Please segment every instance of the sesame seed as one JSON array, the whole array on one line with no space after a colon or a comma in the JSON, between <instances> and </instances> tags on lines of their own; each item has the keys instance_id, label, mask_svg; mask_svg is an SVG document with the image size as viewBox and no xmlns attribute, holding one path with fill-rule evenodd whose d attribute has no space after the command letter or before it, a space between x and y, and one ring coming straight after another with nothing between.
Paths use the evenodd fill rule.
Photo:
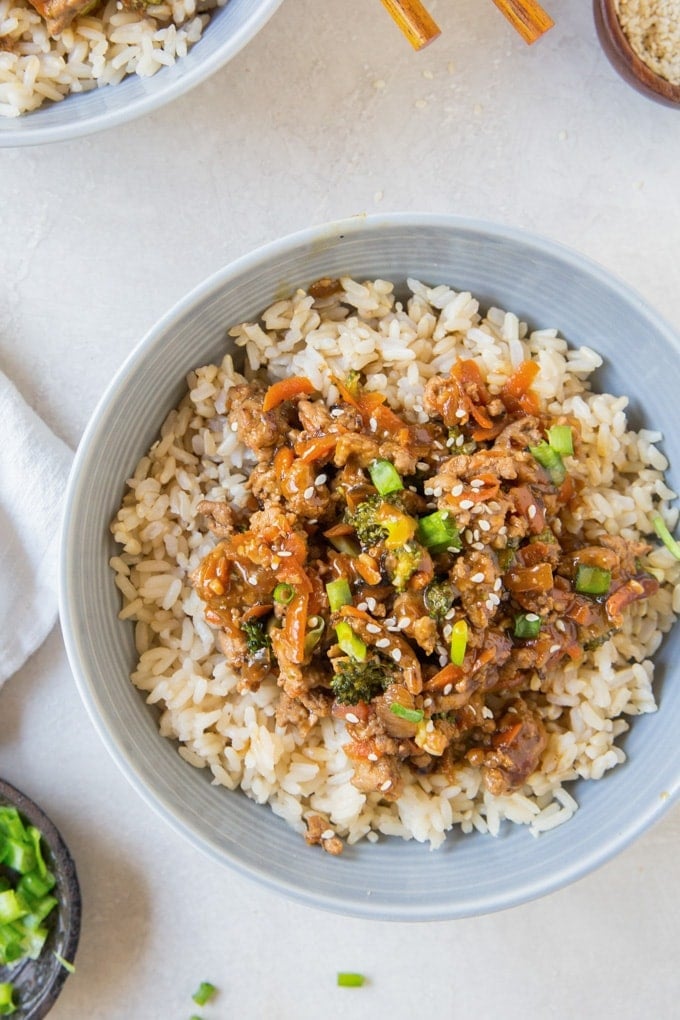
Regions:
<instances>
[{"instance_id":1,"label":"sesame seed","mask_svg":"<svg viewBox=\"0 0 680 1020\"><path fill-rule=\"evenodd\" d=\"M366 625L367 632L373 634L380 634L380 627L374 624L370 623Z\"/></svg>"},{"instance_id":2,"label":"sesame seed","mask_svg":"<svg viewBox=\"0 0 680 1020\"><path fill-rule=\"evenodd\" d=\"M369 422L370 428L372 432L376 432L377 430L378 425L377 421L374 417L370 417Z\"/></svg>"},{"instance_id":3,"label":"sesame seed","mask_svg":"<svg viewBox=\"0 0 680 1020\"><path fill-rule=\"evenodd\" d=\"M322 473L317 476L315 480L315 485L320 486L326 483L327 479L327 475Z\"/></svg>"},{"instance_id":4,"label":"sesame seed","mask_svg":"<svg viewBox=\"0 0 680 1020\"><path fill-rule=\"evenodd\" d=\"M429 720L426 725L426 732L430 733L434 732L434 724L432 720Z\"/></svg>"},{"instance_id":5,"label":"sesame seed","mask_svg":"<svg viewBox=\"0 0 680 1020\"><path fill-rule=\"evenodd\" d=\"M433 490L431 487L425 486L424 489L424 494L427 495L431 495L433 494Z\"/></svg>"},{"instance_id":6,"label":"sesame seed","mask_svg":"<svg viewBox=\"0 0 680 1020\"><path fill-rule=\"evenodd\" d=\"M459 419L462 419L466 417L466 412L464 409L460 408L455 412L455 417Z\"/></svg>"},{"instance_id":7,"label":"sesame seed","mask_svg":"<svg viewBox=\"0 0 680 1020\"><path fill-rule=\"evenodd\" d=\"M487 532L491 529L491 525L489 521L482 518L478 523L479 527L483 531Z\"/></svg>"},{"instance_id":8,"label":"sesame seed","mask_svg":"<svg viewBox=\"0 0 680 1020\"><path fill-rule=\"evenodd\" d=\"M497 577L494 583L493 587L495 591L499 591L501 589L502 585L502 581L500 577Z\"/></svg>"},{"instance_id":9,"label":"sesame seed","mask_svg":"<svg viewBox=\"0 0 680 1020\"><path fill-rule=\"evenodd\" d=\"M409 491L416 493L418 491L416 486L410 485L408 487Z\"/></svg>"},{"instance_id":10,"label":"sesame seed","mask_svg":"<svg viewBox=\"0 0 680 1020\"><path fill-rule=\"evenodd\" d=\"M404 629L411 625L411 619L408 617L403 617L398 621L397 625L400 629Z\"/></svg>"},{"instance_id":11,"label":"sesame seed","mask_svg":"<svg viewBox=\"0 0 680 1020\"><path fill-rule=\"evenodd\" d=\"M422 461L418 461L416 465L417 468L421 470L428 470L429 466L427 462Z\"/></svg>"},{"instance_id":12,"label":"sesame seed","mask_svg":"<svg viewBox=\"0 0 680 1020\"><path fill-rule=\"evenodd\" d=\"M372 597L368 597L366 600L367 608L372 612L374 612L376 608L376 600Z\"/></svg>"},{"instance_id":13,"label":"sesame seed","mask_svg":"<svg viewBox=\"0 0 680 1020\"><path fill-rule=\"evenodd\" d=\"M497 594L496 596L493 592L489 594L488 599L494 607L500 604L500 599Z\"/></svg>"},{"instance_id":14,"label":"sesame seed","mask_svg":"<svg viewBox=\"0 0 680 1020\"><path fill-rule=\"evenodd\" d=\"M392 781L388 779L380 786L380 791L384 792L388 790L392 785Z\"/></svg>"},{"instance_id":15,"label":"sesame seed","mask_svg":"<svg viewBox=\"0 0 680 1020\"><path fill-rule=\"evenodd\" d=\"M493 712L488 706L484 705L482 709L482 713L483 717L488 719L493 717Z\"/></svg>"},{"instance_id":16,"label":"sesame seed","mask_svg":"<svg viewBox=\"0 0 680 1020\"><path fill-rule=\"evenodd\" d=\"M448 448L452 447L456 442L457 437L453 436L452 436L447 439L446 444Z\"/></svg>"},{"instance_id":17,"label":"sesame seed","mask_svg":"<svg viewBox=\"0 0 680 1020\"><path fill-rule=\"evenodd\" d=\"M444 620L450 620L454 618L456 611L453 607L445 614Z\"/></svg>"},{"instance_id":18,"label":"sesame seed","mask_svg":"<svg viewBox=\"0 0 680 1020\"><path fill-rule=\"evenodd\" d=\"M396 623L396 617L391 617L387 618L385 622L387 626L394 626Z\"/></svg>"},{"instance_id":19,"label":"sesame seed","mask_svg":"<svg viewBox=\"0 0 680 1020\"><path fill-rule=\"evenodd\" d=\"M465 534L466 541L471 542L473 541L473 534L471 529L466 529Z\"/></svg>"},{"instance_id":20,"label":"sesame seed","mask_svg":"<svg viewBox=\"0 0 680 1020\"><path fill-rule=\"evenodd\" d=\"M235 432L238 430L238 426L237 422L232 422L230 427L233 432Z\"/></svg>"},{"instance_id":21,"label":"sesame seed","mask_svg":"<svg viewBox=\"0 0 680 1020\"><path fill-rule=\"evenodd\" d=\"M357 609L364 611L368 608L366 602L361 602L357 605Z\"/></svg>"},{"instance_id":22,"label":"sesame seed","mask_svg":"<svg viewBox=\"0 0 680 1020\"><path fill-rule=\"evenodd\" d=\"M435 448L442 451L443 447L442 443L436 440L433 443L434 448Z\"/></svg>"},{"instance_id":23,"label":"sesame seed","mask_svg":"<svg viewBox=\"0 0 680 1020\"><path fill-rule=\"evenodd\" d=\"M305 489L303 493L303 497L306 499L310 499L313 497L314 493L314 489L311 485Z\"/></svg>"},{"instance_id":24,"label":"sesame seed","mask_svg":"<svg viewBox=\"0 0 680 1020\"><path fill-rule=\"evenodd\" d=\"M503 525L497 530L499 534L503 535L507 534L507 526Z\"/></svg>"},{"instance_id":25,"label":"sesame seed","mask_svg":"<svg viewBox=\"0 0 680 1020\"><path fill-rule=\"evenodd\" d=\"M531 613L527 613L525 619L529 622L535 622L539 620L539 616L537 614L530 612Z\"/></svg>"},{"instance_id":26,"label":"sesame seed","mask_svg":"<svg viewBox=\"0 0 680 1020\"><path fill-rule=\"evenodd\" d=\"M376 641L376 648L385 648L389 647L390 643L391 643L389 639L384 637Z\"/></svg>"},{"instance_id":27,"label":"sesame seed","mask_svg":"<svg viewBox=\"0 0 680 1020\"><path fill-rule=\"evenodd\" d=\"M453 685L450 683L448 683L443 690L443 695L446 696L450 695L453 689Z\"/></svg>"},{"instance_id":28,"label":"sesame seed","mask_svg":"<svg viewBox=\"0 0 680 1020\"><path fill-rule=\"evenodd\" d=\"M447 547L447 552L452 553L457 553L460 551L457 547L453 546L449 546L451 547Z\"/></svg>"},{"instance_id":29,"label":"sesame seed","mask_svg":"<svg viewBox=\"0 0 680 1020\"><path fill-rule=\"evenodd\" d=\"M474 583L480 583L484 581L484 573L480 571L471 576L470 580Z\"/></svg>"},{"instance_id":30,"label":"sesame seed","mask_svg":"<svg viewBox=\"0 0 680 1020\"><path fill-rule=\"evenodd\" d=\"M345 717L346 721L350 723L355 724L359 722L358 717L353 713L348 713Z\"/></svg>"},{"instance_id":31,"label":"sesame seed","mask_svg":"<svg viewBox=\"0 0 680 1020\"><path fill-rule=\"evenodd\" d=\"M453 629L451 624L447 623L444 626L442 630L443 637L447 640L450 638Z\"/></svg>"},{"instance_id":32,"label":"sesame seed","mask_svg":"<svg viewBox=\"0 0 680 1020\"><path fill-rule=\"evenodd\" d=\"M336 418L341 416L343 412L342 408L332 408L330 412L331 417Z\"/></svg>"},{"instance_id":33,"label":"sesame seed","mask_svg":"<svg viewBox=\"0 0 680 1020\"><path fill-rule=\"evenodd\" d=\"M248 581L251 585L255 585L259 582L257 576L253 575L248 577Z\"/></svg>"},{"instance_id":34,"label":"sesame seed","mask_svg":"<svg viewBox=\"0 0 680 1020\"><path fill-rule=\"evenodd\" d=\"M448 656L447 654L443 654L439 656L439 665L442 667L446 666L446 665L448 661Z\"/></svg>"},{"instance_id":35,"label":"sesame seed","mask_svg":"<svg viewBox=\"0 0 680 1020\"><path fill-rule=\"evenodd\" d=\"M369 760L374 762L378 760L378 756L375 752L370 752L367 756L368 760Z\"/></svg>"},{"instance_id":36,"label":"sesame seed","mask_svg":"<svg viewBox=\"0 0 680 1020\"><path fill-rule=\"evenodd\" d=\"M423 700L423 706L427 708L427 707L431 707L432 703L432 699L428 697Z\"/></svg>"},{"instance_id":37,"label":"sesame seed","mask_svg":"<svg viewBox=\"0 0 680 1020\"><path fill-rule=\"evenodd\" d=\"M293 554L290 551L286 550L279 550L278 555L284 558L289 557Z\"/></svg>"},{"instance_id":38,"label":"sesame seed","mask_svg":"<svg viewBox=\"0 0 680 1020\"><path fill-rule=\"evenodd\" d=\"M322 833L320 838L323 840L328 840L334 838L335 834L334 830L329 828Z\"/></svg>"},{"instance_id":39,"label":"sesame seed","mask_svg":"<svg viewBox=\"0 0 680 1020\"><path fill-rule=\"evenodd\" d=\"M295 482L291 479L288 484L291 492L296 493L299 491L297 486Z\"/></svg>"},{"instance_id":40,"label":"sesame seed","mask_svg":"<svg viewBox=\"0 0 680 1020\"><path fill-rule=\"evenodd\" d=\"M432 495L436 498L440 498L443 494L443 489L440 485L433 490Z\"/></svg>"},{"instance_id":41,"label":"sesame seed","mask_svg":"<svg viewBox=\"0 0 680 1020\"><path fill-rule=\"evenodd\" d=\"M536 516L537 510L536 506L532 503L527 510L527 515L529 520L533 520Z\"/></svg>"},{"instance_id":42,"label":"sesame seed","mask_svg":"<svg viewBox=\"0 0 680 1020\"><path fill-rule=\"evenodd\" d=\"M475 541L477 544L480 540L480 535L479 531L475 528L473 531L473 537Z\"/></svg>"},{"instance_id":43,"label":"sesame seed","mask_svg":"<svg viewBox=\"0 0 680 1020\"><path fill-rule=\"evenodd\" d=\"M484 481L478 478L472 480L470 484L473 489L478 490L484 486Z\"/></svg>"},{"instance_id":44,"label":"sesame seed","mask_svg":"<svg viewBox=\"0 0 680 1020\"><path fill-rule=\"evenodd\" d=\"M555 644L550 647L550 653L553 654L561 650L561 645L559 644Z\"/></svg>"},{"instance_id":45,"label":"sesame seed","mask_svg":"<svg viewBox=\"0 0 680 1020\"><path fill-rule=\"evenodd\" d=\"M465 437L462 435L458 435L460 436L456 437L455 442L456 447L461 447L464 445Z\"/></svg>"},{"instance_id":46,"label":"sesame seed","mask_svg":"<svg viewBox=\"0 0 680 1020\"><path fill-rule=\"evenodd\" d=\"M489 597L485 603L485 607L487 611L491 613L495 609L495 605L494 604Z\"/></svg>"},{"instance_id":47,"label":"sesame seed","mask_svg":"<svg viewBox=\"0 0 680 1020\"><path fill-rule=\"evenodd\" d=\"M562 620L558 620L555 622L555 626L559 631L564 632L566 631L566 627L563 621Z\"/></svg>"},{"instance_id":48,"label":"sesame seed","mask_svg":"<svg viewBox=\"0 0 680 1020\"><path fill-rule=\"evenodd\" d=\"M398 648L394 648L391 653L391 655L395 662L399 662L402 657L402 651Z\"/></svg>"},{"instance_id":49,"label":"sesame seed","mask_svg":"<svg viewBox=\"0 0 680 1020\"><path fill-rule=\"evenodd\" d=\"M474 502L468 499L460 501L460 508L465 510L469 510L474 506Z\"/></svg>"}]
</instances>

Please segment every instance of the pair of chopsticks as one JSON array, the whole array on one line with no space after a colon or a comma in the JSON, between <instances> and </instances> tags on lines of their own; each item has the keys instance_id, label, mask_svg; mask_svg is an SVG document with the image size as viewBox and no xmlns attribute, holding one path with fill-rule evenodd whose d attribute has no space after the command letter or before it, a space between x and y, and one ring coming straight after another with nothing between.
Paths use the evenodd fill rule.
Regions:
<instances>
[{"instance_id":1,"label":"pair of chopsticks","mask_svg":"<svg viewBox=\"0 0 680 1020\"><path fill-rule=\"evenodd\" d=\"M382 0L383 4L413 47L418 50L423 48L439 36L440 29L420 0ZM492 0L527 43L532 44L555 23L536 0Z\"/></svg>"}]
</instances>

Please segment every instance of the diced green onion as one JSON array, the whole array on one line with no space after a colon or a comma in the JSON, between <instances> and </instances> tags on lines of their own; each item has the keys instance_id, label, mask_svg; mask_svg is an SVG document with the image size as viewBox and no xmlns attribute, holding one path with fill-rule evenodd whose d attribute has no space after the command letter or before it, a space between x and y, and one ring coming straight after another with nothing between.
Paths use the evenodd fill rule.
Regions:
<instances>
[{"instance_id":1,"label":"diced green onion","mask_svg":"<svg viewBox=\"0 0 680 1020\"><path fill-rule=\"evenodd\" d=\"M452 627L450 646L450 658L452 663L458 666L462 665L464 660L467 646L468 636L468 629L467 622L463 619L459 619Z\"/></svg>"},{"instance_id":2,"label":"diced green onion","mask_svg":"<svg viewBox=\"0 0 680 1020\"><path fill-rule=\"evenodd\" d=\"M611 571L596 566L592 566L585 564L579 564L577 570L574 586L576 591L582 594L597 596L608 594L611 584Z\"/></svg>"},{"instance_id":3,"label":"diced green onion","mask_svg":"<svg viewBox=\"0 0 680 1020\"><path fill-rule=\"evenodd\" d=\"M364 985L365 981L364 975L358 973L344 972L339 972L337 976L337 985L340 987L360 987Z\"/></svg>"},{"instance_id":4,"label":"diced green onion","mask_svg":"<svg viewBox=\"0 0 680 1020\"><path fill-rule=\"evenodd\" d=\"M458 550L462 548L460 536L454 518L446 511L439 510L419 519L417 534L418 541L435 555L453 548Z\"/></svg>"},{"instance_id":5,"label":"diced green onion","mask_svg":"<svg viewBox=\"0 0 680 1020\"><path fill-rule=\"evenodd\" d=\"M356 635L347 621L340 621L335 628L339 647L351 658L358 661L365 661L367 654L367 647L361 638Z\"/></svg>"},{"instance_id":6,"label":"diced green onion","mask_svg":"<svg viewBox=\"0 0 680 1020\"><path fill-rule=\"evenodd\" d=\"M573 438L571 425L554 425L548 429L548 441L551 448L557 453L562 456L573 455Z\"/></svg>"},{"instance_id":7,"label":"diced green onion","mask_svg":"<svg viewBox=\"0 0 680 1020\"><path fill-rule=\"evenodd\" d=\"M55 951L54 950L53 954L55 958L64 969L71 974L75 973L75 965L71 962L65 959L65 958Z\"/></svg>"},{"instance_id":8,"label":"diced green onion","mask_svg":"<svg viewBox=\"0 0 680 1020\"><path fill-rule=\"evenodd\" d=\"M424 711L419 709L410 709L394 701L390 706L391 713L409 722L418 723L422 721L424 717Z\"/></svg>"},{"instance_id":9,"label":"diced green onion","mask_svg":"<svg viewBox=\"0 0 680 1020\"><path fill-rule=\"evenodd\" d=\"M536 446L529 446L530 452L537 462L547 470L553 483L558 486L563 482L566 476L566 470L560 454L547 442L544 441Z\"/></svg>"},{"instance_id":10,"label":"diced green onion","mask_svg":"<svg viewBox=\"0 0 680 1020\"><path fill-rule=\"evenodd\" d=\"M274 601L283 605L289 605L297 593L293 585L283 582L277 584L274 589L273 594Z\"/></svg>"},{"instance_id":11,"label":"diced green onion","mask_svg":"<svg viewBox=\"0 0 680 1020\"><path fill-rule=\"evenodd\" d=\"M10 924L24 916L29 912L22 904L14 889L8 889L0 894L0 923L5 924Z\"/></svg>"},{"instance_id":12,"label":"diced green onion","mask_svg":"<svg viewBox=\"0 0 680 1020\"><path fill-rule=\"evenodd\" d=\"M349 582L344 578L340 578L326 584L326 589L329 601L331 611L335 612L344 606L352 603L352 596Z\"/></svg>"},{"instance_id":13,"label":"diced green onion","mask_svg":"<svg viewBox=\"0 0 680 1020\"><path fill-rule=\"evenodd\" d=\"M307 622L307 631L305 636L304 647L305 655L309 655L319 643L323 634L325 627L325 623L322 617L318 616L310 616Z\"/></svg>"},{"instance_id":14,"label":"diced green onion","mask_svg":"<svg viewBox=\"0 0 680 1020\"><path fill-rule=\"evenodd\" d=\"M534 613L523 613L516 616L514 622L514 636L518 638L532 638L537 637L540 631L542 622L540 616Z\"/></svg>"},{"instance_id":15,"label":"diced green onion","mask_svg":"<svg viewBox=\"0 0 680 1020\"><path fill-rule=\"evenodd\" d=\"M5 1016L13 1014L17 1008L13 1000L13 994L14 988L12 982L2 982L0 985L0 1015Z\"/></svg>"},{"instance_id":16,"label":"diced green onion","mask_svg":"<svg viewBox=\"0 0 680 1020\"><path fill-rule=\"evenodd\" d=\"M395 467L390 461L383 459L375 459L369 466L368 470L373 484L380 495L384 496L394 492L402 490L404 487L402 479Z\"/></svg>"},{"instance_id":17,"label":"diced green onion","mask_svg":"<svg viewBox=\"0 0 680 1020\"><path fill-rule=\"evenodd\" d=\"M197 1004L201 1006L205 1005L215 994L217 990L215 986L209 982L204 981L200 983L198 988L192 997L193 1001Z\"/></svg>"},{"instance_id":18,"label":"diced green onion","mask_svg":"<svg viewBox=\"0 0 680 1020\"><path fill-rule=\"evenodd\" d=\"M671 535L663 519L660 515L656 515L652 522L657 535L666 547L676 559L680 559L680 544Z\"/></svg>"}]
</instances>

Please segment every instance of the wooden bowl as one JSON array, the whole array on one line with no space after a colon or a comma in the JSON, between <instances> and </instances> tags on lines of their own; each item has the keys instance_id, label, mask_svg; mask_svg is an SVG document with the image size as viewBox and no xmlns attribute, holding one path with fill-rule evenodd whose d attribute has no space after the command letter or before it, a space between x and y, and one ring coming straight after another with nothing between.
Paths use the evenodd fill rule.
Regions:
<instances>
[{"instance_id":1,"label":"wooden bowl","mask_svg":"<svg viewBox=\"0 0 680 1020\"><path fill-rule=\"evenodd\" d=\"M617 15L615 0L594 0L594 15L597 32L603 48L612 65L624 79L641 93L667 106L680 107L680 86L673 84L655 73L637 54L631 46L622 28Z\"/></svg>"}]
</instances>

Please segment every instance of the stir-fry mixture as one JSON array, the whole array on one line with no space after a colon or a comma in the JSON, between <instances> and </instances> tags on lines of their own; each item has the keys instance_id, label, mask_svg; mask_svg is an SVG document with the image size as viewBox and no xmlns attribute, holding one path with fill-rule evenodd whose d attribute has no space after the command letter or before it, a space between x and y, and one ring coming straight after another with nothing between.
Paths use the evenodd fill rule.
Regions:
<instances>
[{"instance_id":1,"label":"stir-fry mixture","mask_svg":"<svg viewBox=\"0 0 680 1020\"><path fill-rule=\"evenodd\" d=\"M103 0L29 0L32 6L45 21L49 34L53 37L60 35L71 23L75 18L89 13L95 10L102 4ZM159 0L140 0L119 0L120 7L127 10L144 11L149 7L158 6Z\"/></svg>"},{"instance_id":2,"label":"stir-fry mixture","mask_svg":"<svg viewBox=\"0 0 680 1020\"><path fill-rule=\"evenodd\" d=\"M480 767L487 790L496 795L519 789L539 765L546 742L545 726L537 711L552 671L565 661L576 660L621 627L627 606L656 592L659 583L639 566L648 545L602 534L597 544L587 544L574 524L578 495L579 428L575 421L547 416L531 386L539 369L536 361L524 361L497 395L491 395L476 361L459 359L448 376L431 377L424 390L425 424L416 424L390 408L382 394L364 389L358 373L337 382L338 404L329 408L306 377L237 385L230 392L229 423L257 460L249 479L246 509L204 500L197 508L219 540L194 573L193 581L226 659L241 676L241 689L256 689L265 677L275 677L281 689L276 722L306 732L329 713L345 721L354 786L365 793L377 791L389 802L400 798L405 769L451 774L463 763Z\"/></svg>"}]
</instances>

